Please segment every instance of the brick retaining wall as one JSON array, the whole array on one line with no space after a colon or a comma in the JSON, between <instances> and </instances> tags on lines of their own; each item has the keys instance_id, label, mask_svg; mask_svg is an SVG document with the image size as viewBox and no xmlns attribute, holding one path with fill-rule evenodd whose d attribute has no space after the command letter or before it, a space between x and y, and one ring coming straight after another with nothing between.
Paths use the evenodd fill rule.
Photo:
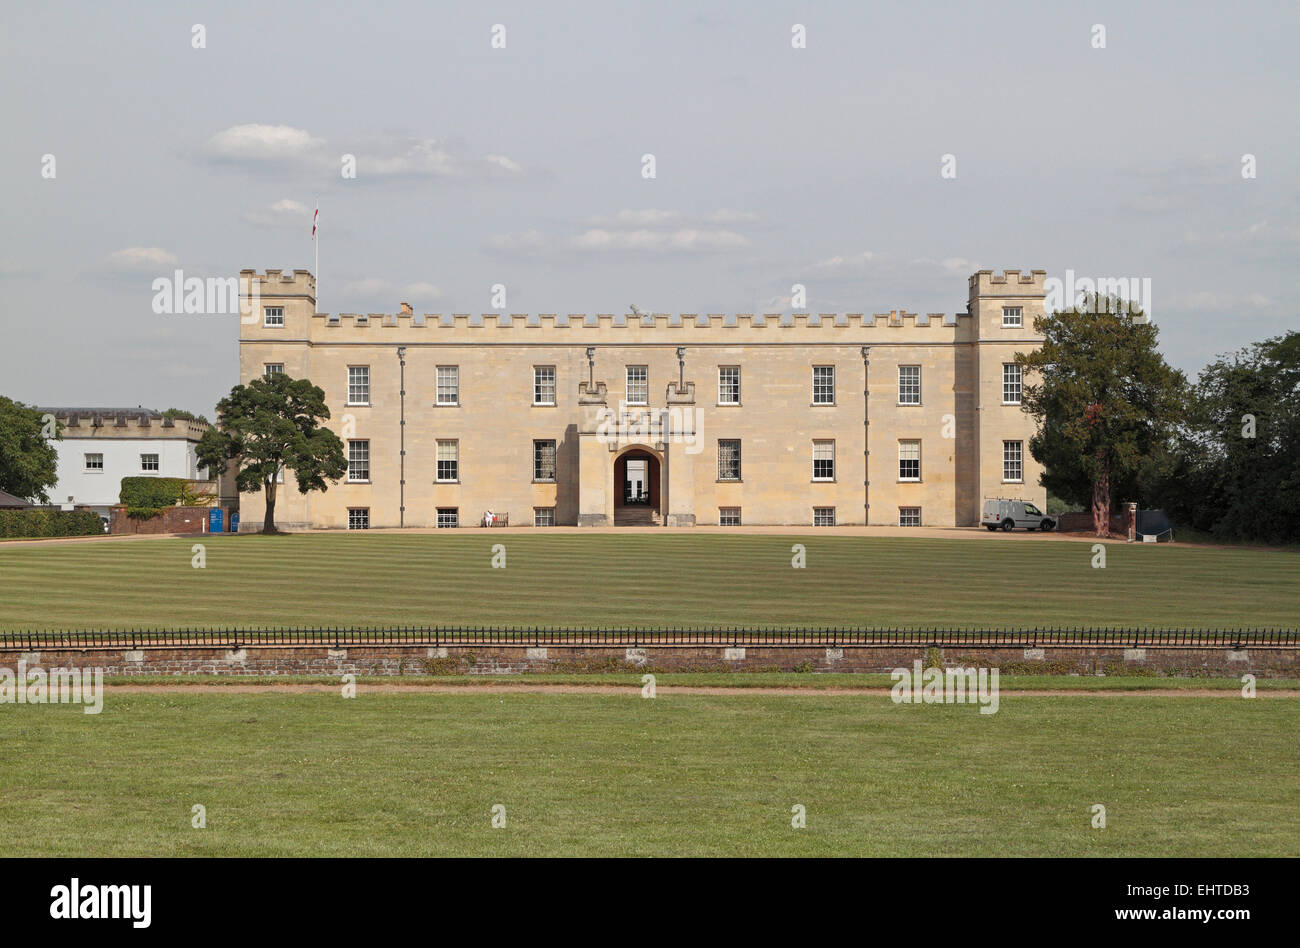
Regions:
<instances>
[{"instance_id":1,"label":"brick retaining wall","mask_svg":"<svg viewBox=\"0 0 1300 948\"><path fill-rule=\"evenodd\" d=\"M1199 648L1131 649L1120 643L1113 647L970 648L759 646L655 646L639 648L582 646L513 647L352 646L345 648L252 646L235 650L216 648L152 648L129 651L102 649L51 649L38 652L0 651L0 667L15 669L21 659L30 667L102 668L106 676L183 675L289 676L470 674L474 675L554 672L789 671L885 673L919 660L949 667L998 667L1006 674L1140 675L1237 678L1249 672L1260 678L1300 677L1300 650Z\"/></svg>"}]
</instances>

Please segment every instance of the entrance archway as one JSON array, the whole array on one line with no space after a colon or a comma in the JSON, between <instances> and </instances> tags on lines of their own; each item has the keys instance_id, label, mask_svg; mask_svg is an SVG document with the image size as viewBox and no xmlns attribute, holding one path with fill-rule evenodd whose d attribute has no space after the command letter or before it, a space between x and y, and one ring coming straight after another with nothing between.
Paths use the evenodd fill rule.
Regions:
<instances>
[{"instance_id":1,"label":"entrance archway","mask_svg":"<svg viewBox=\"0 0 1300 948\"><path fill-rule=\"evenodd\" d=\"M662 522L660 461L654 453L644 448L632 448L618 455L614 462L614 488L615 494L614 525L654 525Z\"/></svg>"}]
</instances>

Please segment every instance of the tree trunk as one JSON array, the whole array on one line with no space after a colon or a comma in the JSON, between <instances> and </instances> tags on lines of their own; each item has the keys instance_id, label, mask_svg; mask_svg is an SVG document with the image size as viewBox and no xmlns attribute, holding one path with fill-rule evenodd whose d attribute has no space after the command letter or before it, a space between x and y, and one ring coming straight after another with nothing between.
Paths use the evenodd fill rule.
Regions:
<instances>
[{"instance_id":1,"label":"tree trunk","mask_svg":"<svg viewBox=\"0 0 1300 948\"><path fill-rule=\"evenodd\" d=\"M1109 536L1110 513L1109 463L1105 455L1098 455L1099 470L1093 484L1092 505L1092 513L1095 532L1098 537Z\"/></svg>"},{"instance_id":2,"label":"tree trunk","mask_svg":"<svg viewBox=\"0 0 1300 948\"><path fill-rule=\"evenodd\" d=\"M274 511L276 492L276 486L274 478L270 478L264 481L265 511L263 529L263 534L272 534L277 532L274 523Z\"/></svg>"}]
</instances>

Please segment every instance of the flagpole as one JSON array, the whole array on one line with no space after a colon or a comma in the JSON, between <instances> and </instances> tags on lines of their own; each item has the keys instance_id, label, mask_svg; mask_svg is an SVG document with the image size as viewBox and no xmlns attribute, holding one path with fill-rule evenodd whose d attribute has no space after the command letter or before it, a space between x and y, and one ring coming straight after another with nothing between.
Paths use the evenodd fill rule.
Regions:
<instances>
[{"instance_id":1,"label":"flagpole","mask_svg":"<svg viewBox=\"0 0 1300 948\"><path fill-rule=\"evenodd\" d=\"M314 276L316 280L316 292L315 313L319 313L319 244L317 220L319 212L319 204L317 200L316 209L313 221L313 238L315 259L314 262Z\"/></svg>"}]
</instances>

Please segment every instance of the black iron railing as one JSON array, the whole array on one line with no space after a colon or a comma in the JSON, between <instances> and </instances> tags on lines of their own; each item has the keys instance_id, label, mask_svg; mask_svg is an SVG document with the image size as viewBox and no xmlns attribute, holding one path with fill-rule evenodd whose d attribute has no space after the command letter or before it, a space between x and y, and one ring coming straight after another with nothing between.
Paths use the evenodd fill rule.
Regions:
<instances>
[{"instance_id":1,"label":"black iron railing","mask_svg":"<svg viewBox=\"0 0 1300 948\"><path fill-rule=\"evenodd\" d=\"M987 648L1085 647L1283 649L1300 647L1300 631L1292 629L1220 629L1216 630L1100 628L944 629L925 628L612 628L590 629L554 628L502 628L456 626L417 628L311 628L96 630L49 630L0 633L0 651L30 651L64 649L217 648L319 646L344 648L350 646L586 646L639 647L676 646L767 647L793 646L860 647L956 647Z\"/></svg>"}]
</instances>

